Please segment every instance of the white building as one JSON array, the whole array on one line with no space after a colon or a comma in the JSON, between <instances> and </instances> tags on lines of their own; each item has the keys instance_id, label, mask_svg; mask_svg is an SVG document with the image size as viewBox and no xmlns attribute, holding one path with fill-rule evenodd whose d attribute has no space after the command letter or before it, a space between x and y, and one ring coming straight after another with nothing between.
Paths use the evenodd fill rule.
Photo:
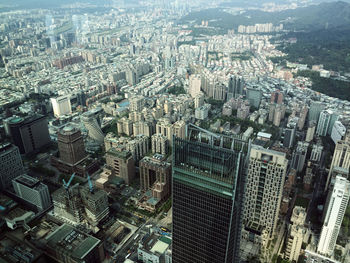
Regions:
<instances>
[{"instance_id":1,"label":"white building","mask_svg":"<svg viewBox=\"0 0 350 263\"><path fill-rule=\"evenodd\" d=\"M211 107L211 105L209 104L204 104L204 105L200 107L195 110L195 118L200 120L204 120L208 118L208 114Z\"/></svg>"},{"instance_id":2,"label":"white building","mask_svg":"<svg viewBox=\"0 0 350 263\"><path fill-rule=\"evenodd\" d=\"M346 133L346 128L340 121L336 121L334 124L333 129L332 127L331 137L334 143L337 144L337 142L341 140Z\"/></svg>"},{"instance_id":3,"label":"white building","mask_svg":"<svg viewBox=\"0 0 350 263\"><path fill-rule=\"evenodd\" d=\"M191 75L189 79L189 93L193 98L197 96L200 93L201 89L201 76L199 75Z\"/></svg>"},{"instance_id":4,"label":"white building","mask_svg":"<svg viewBox=\"0 0 350 263\"><path fill-rule=\"evenodd\" d=\"M330 190L327 199L323 217L323 224L321 234L317 248L317 252L323 255L328 256L332 256L336 243L337 239L350 196L350 182L346 179L340 176L336 176L334 186Z\"/></svg>"},{"instance_id":5,"label":"white building","mask_svg":"<svg viewBox=\"0 0 350 263\"><path fill-rule=\"evenodd\" d=\"M39 180L34 178L27 175L21 175L13 180L12 183L15 191L18 196L28 202L36 206L40 210L44 210L52 204L50 194L47 186L39 181Z\"/></svg>"},{"instance_id":6,"label":"white building","mask_svg":"<svg viewBox=\"0 0 350 263\"><path fill-rule=\"evenodd\" d=\"M289 227L289 233L286 248L285 255L287 259L291 262L295 261L296 262L297 262L300 254L300 252L304 238L307 232L307 228L304 225L306 217L306 212L305 208L299 206L295 206L293 210L292 216L291 219L291 224Z\"/></svg>"},{"instance_id":7,"label":"white building","mask_svg":"<svg viewBox=\"0 0 350 263\"><path fill-rule=\"evenodd\" d=\"M311 157L310 155L310 160L316 162L316 163L320 161L322 156L323 148L323 146L321 145L315 144L312 146Z\"/></svg>"},{"instance_id":8,"label":"white building","mask_svg":"<svg viewBox=\"0 0 350 263\"><path fill-rule=\"evenodd\" d=\"M50 100L52 104L54 115L55 116L58 118L64 115L67 115L72 113L70 98L69 94L64 96L62 96L55 98L51 98Z\"/></svg>"}]
</instances>

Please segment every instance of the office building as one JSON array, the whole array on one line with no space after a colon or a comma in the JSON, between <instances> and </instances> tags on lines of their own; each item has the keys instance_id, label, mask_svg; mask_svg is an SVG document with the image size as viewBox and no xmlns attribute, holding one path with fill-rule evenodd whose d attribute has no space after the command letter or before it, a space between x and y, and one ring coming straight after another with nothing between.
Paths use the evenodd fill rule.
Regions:
<instances>
[{"instance_id":1,"label":"office building","mask_svg":"<svg viewBox=\"0 0 350 263\"><path fill-rule=\"evenodd\" d=\"M58 132L58 140L57 138L58 143L59 157L61 161L69 165L75 165L84 160L87 156L85 149L83 138L79 130L70 126L66 126Z\"/></svg>"},{"instance_id":2,"label":"office building","mask_svg":"<svg viewBox=\"0 0 350 263\"><path fill-rule=\"evenodd\" d=\"M317 124L319 120L320 114L325 108L325 105L320 102L316 101L312 101L310 105L309 114L309 119L308 117L309 122L311 121L315 121L316 123Z\"/></svg>"},{"instance_id":3,"label":"office building","mask_svg":"<svg viewBox=\"0 0 350 263\"><path fill-rule=\"evenodd\" d=\"M309 143L305 142L299 141L297 145L297 147L294 153L293 154L292 163L291 167L297 171L297 172L301 172L302 171L305 164L306 157L308 149Z\"/></svg>"},{"instance_id":4,"label":"office building","mask_svg":"<svg viewBox=\"0 0 350 263\"><path fill-rule=\"evenodd\" d=\"M124 150L119 150L115 148L111 147L106 153L106 162L107 166L111 167L115 175L121 178L125 181L126 184L130 184L135 176L135 162L131 152Z\"/></svg>"},{"instance_id":5,"label":"office building","mask_svg":"<svg viewBox=\"0 0 350 263\"><path fill-rule=\"evenodd\" d=\"M18 147L14 146L9 143L5 143L7 144L0 144L0 164L1 162L0 169L0 190L8 189L10 188L12 184L12 180L21 175L25 173L20 153Z\"/></svg>"},{"instance_id":6,"label":"office building","mask_svg":"<svg viewBox=\"0 0 350 263\"><path fill-rule=\"evenodd\" d=\"M194 99L194 105L195 109L196 109L204 105L204 96L203 92L201 92L197 94Z\"/></svg>"},{"instance_id":7,"label":"office building","mask_svg":"<svg viewBox=\"0 0 350 263\"><path fill-rule=\"evenodd\" d=\"M323 216L323 224L320 237L317 248L317 252L321 254L326 256L330 256L333 254L336 243L343 219L348 203L350 195L350 182L346 179L340 176L336 176L334 184L331 188L328 194Z\"/></svg>"},{"instance_id":8,"label":"office building","mask_svg":"<svg viewBox=\"0 0 350 263\"><path fill-rule=\"evenodd\" d=\"M82 121L85 127L88 132L88 136L93 140L101 144L102 143L104 142L104 135L101 128L101 125L98 120L97 112L93 110L88 112L87 112L82 115Z\"/></svg>"},{"instance_id":9,"label":"office building","mask_svg":"<svg viewBox=\"0 0 350 263\"><path fill-rule=\"evenodd\" d=\"M262 92L259 88L255 87L253 88L247 88L246 93L246 97L249 102L249 105L255 107L257 110L259 107L261 102L262 96Z\"/></svg>"},{"instance_id":10,"label":"office building","mask_svg":"<svg viewBox=\"0 0 350 263\"><path fill-rule=\"evenodd\" d=\"M34 114L26 118L18 117L14 117L9 119L6 124L10 134L12 142L19 148L21 154L28 154L35 153L41 149L49 144L51 140L49 135L47 118L42 115Z\"/></svg>"},{"instance_id":11,"label":"office building","mask_svg":"<svg viewBox=\"0 0 350 263\"><path fill-rule=\"evenodd\" d=\"M244 225L245 229L249 234L245 235L253 242L260 242L260 240L264 240L264 235L268 239L272 238L273 235L276 228L278 217L282 196L288 161L285 153L275 151L266 149L260 146L252 145L250 153L245 195L244 216Z\"/></svg>"},{"instance_id":12,"label":"office building","mask_svg":"<svg viewBox=\"0 0 350 263\"><path fill-rule=\"evenodd\" d=\"M305 141L307 142L311 142L313 140L316 129L316 121L312 121L314 120L310 121L309 122L308 128L307 131Z\"/></svg>"},{"instance_id":13,"label":"office building","mask_svg":"<svg viewBox=\"0 0 350 263\"><path fill-rule=\"evenodd\" d=\"M63 224L51 234L47 236L45 244L45 251L47 255L53 259L58 262L84 262L89 263L102 262L105 258L103 246L103 242L100 240L92 236L80 231L72 226L67 224Z\"/></svg>"},{"instance_id":14,"label":"office building","mask_svg":"<svg viewBox=\"0 0 350 263\"><path fill-rule=\"evenodd\" d=\"M209 117L208 116L211 106L211 104L204 104L204 105L200 107L195 109L195 118L201 120L205 120Z\"/></svg>"},{"instance_id":15,"label":"office building","mask_svg":"<svg viewBox=\"0 0 350 263\"><path fill-rule=\"evenodd\" d=\"M140 162L140 187L142 191L146 191L151 190L152 192L152 198L159 202L164 200L168 198L170 194L171 174L171 164L167 162L163 156L159 154L156 154L152 157L145 156Z\"/></svg>"},{"instance_id":16,"label":"office building","mask_svg":"<svg viewBox=\"0 0 350 263\"><path fill-rule=\"evenodd\" d=\"M302 244L304 240L307 233L307 229L304 225L306 217L306 212L305 208L299 206L295 206L293 210L292 216L291 219L291 223L289 226L288 235L285 253L285 258L289 260L291 262L297 262L299 258L301 250Z\"/></svg>"},{"instance_id":17,"label":"office building","mask_svg":"<svg viewBox=\"0 0 350 263\"><path fill-rule=\"evenodd\" d=\"M229 263L238 262L241 224L241 209L243 189L243 169L245 165L245 153L243 149L247 150L247 145L238 139L233 141L231 137L221 137L233 147L228 149L200 142L192 141L192 136L186 140L174 137L173 144L174 153L173 158L172 186L173 214L173 240L172 261L180 263L196 262L207 263L218 262ZM220 137L204 131L199 131L191 126L191 134L198 132L212 142Z\"/></svg>"},{"instance_id":18,"label":"office building","mask_svg":"<svg viewBox=\"0 0 350 263\"><path fill-rule=\"evenodd\" d=\"M336 114L331 110L325 110L321 111L317 127L316 134L319 136L323 136L330 135L331 132L333 128L335 122L338 118L338 115Z\"/></svg>"},{"instance_id":19,"label":"office building","mask_svg":"<svg viewBox=\"0 0 350 263\"><path fill-rule=\"evenodd\" d=\"M37 179L27 175L23 174L15 178L12 182L16 195L22 199L36 206L40 210L44 210L50 207L52 203L48 187Z\"/></svg>"},{"instance_id":20,"label":"office building","mask_svg":"<svg viewBox=\"0 0 350 263\"><path fill-rule=\"evenodd\" d=\"M330 168L329 173L327 178L326 189L327 189L332 180L333 170L337 168L338 169L342 169L348 171L349 171L350 167L350 133L347 133L344 139L339 141L338 142L335 147L335 148Z\"/></svg>"},{"instance_id":21,"label":"office building","mask_svg":"<svg viewBox=\"0 0 350 263\"><path fill-rule=\"evenodd\" d=\"M53 109L54 116L58 118L62 117L62 116L71 114L72 112L71 104L69 95L64 95L66 96L62 96L50 99Z\"/></svg>"},{"instance_id":22,"label":"office building","mask_svg":"<svg viewBox=\"0 0 350 263\"><path fill-rule=\"evenodd\" d=\"M283 146L287 148L289 148L293 146L295 139L296 131L296 127L295 123L289 123L285 129L284 128L284 133Z\"/></svg>"}]
</instances>

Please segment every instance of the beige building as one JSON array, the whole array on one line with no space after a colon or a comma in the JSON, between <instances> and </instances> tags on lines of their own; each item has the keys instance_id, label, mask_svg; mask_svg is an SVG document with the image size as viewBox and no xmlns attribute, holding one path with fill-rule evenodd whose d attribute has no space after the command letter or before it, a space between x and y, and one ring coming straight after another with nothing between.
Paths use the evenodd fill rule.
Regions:
<instances>
[{"instance_id":1,"label":"beige building","mask_svg":"<svg viewBox=\"0 0 350 263\"><path fill-rule=\"evenodd\" d=\"M106 160L107 166L111 167L112 168L115 175L123 179L125 179L124 180L126 184L130 184L133 179L135 176L135 162L132 156L131 152L125 150L121 150L114 148L110 148L106 153Z\"/></svg>"},{"instance_id":2,"label":"beige building","mask_svg":"<svg viewBox=\"0 0 350 263\"><path fill-rule=\"evenodd\" d=\"M153 132L153 127L152 123L151 123L144 121L138 121L133 123L133 134L134 136L139 135L144 135L150 137L152 136Z\"/></svg>"},{"instance_id":3,"label":"beige building","mask_svg":"<svg viewBox=\"0 0 350 263\"><path fill-rule=\"evenodd\" d=\"M293 213L291 219L291 223L289 227L289 232L286 247L285 254L285 258L292 262L292 261L296 261L297 262L299 257L302 245L303 242L307 234L307 229L304 225L306 217L306 212L305 208L299 206L295 206L293 210Z\"/></svg>"},{"instance_id":4,"label":"beige building","mask_svg":"<svg viewBox=\"0 0 350 263\"><path fill-rule=\"evenodd\" d=\"M253 145L250 153L248 170L245 195L245 203L243 220L245 227L249 231L259 239L263 234L265 232L268 238L272 237L276 228L282 196L288 161L286 158L286 154L281 152L265 149L261 146Z\"/></svg>"},{"instance_id":5,"label":"beige building","mask_svg":"<svg viewBox=\"0 0 350 263\"><path fill-rule=\"evenodd\" d=\"M169 147L169 140L164 136L160 134L154 134L151 139L151 140L152 153L159 153L165 155L168 153Z\"/></svg>"},{"instance_id":6,"label":"beige building","mask_svg":"<svg viewBox=\"0 0 350 263\"><path fill-rule=\"evenodd\" d=\"M126 134L127 136L131 136L133 133L133 122L125 117L124 117L119 120L118 120L117 124L117 128L118 134Z\"/></svg>"},{"instance_id":7,"label":"beige building","mask_svg":"<svg viewBox=\"0 0 350 263\"><path fill-rule=\"evenodd\" d=\"M138 112L142 110L144 105L144 97L141 95L135 95L137 96L132 96L129 100L130 106L129 104L129 109L132 113L134 111Z\"/></svg>"},{"instance_id":8,"label":"beige building","mask_svg":"<svg viewBox=\"0 0 350 263\"><path fill-rule=\"evenodd\" d=\"M201 91L201 76L199 75L191 75L189 79L189 93L193 98L197 96Z\"/></svg>"},{"instance_id":9,"label":"beige building","mask_svg":"<svg viewBox=\"0 0 350 263\"><path fill-rule=\"evenodd\" d=\"M313 140L316 128L316 122L314 121L310 121L308 127L305 141L307 142L311 142Z\"/></svg>"},{"instance_id":10,"label":"beige building","mask_svg":"<svg viewBox=\"0 0 350 263\"><path fill-rule=\"evenodd\" d=\"M350 165L350 133L347 133L344 139L337 142L334 152L331 165L329 172L328 179L327 177L326 189L327 189L331 182L333 178L332 177L333 170L336 168L340 168L349 171Z\"/></svg>"}]
</instances>

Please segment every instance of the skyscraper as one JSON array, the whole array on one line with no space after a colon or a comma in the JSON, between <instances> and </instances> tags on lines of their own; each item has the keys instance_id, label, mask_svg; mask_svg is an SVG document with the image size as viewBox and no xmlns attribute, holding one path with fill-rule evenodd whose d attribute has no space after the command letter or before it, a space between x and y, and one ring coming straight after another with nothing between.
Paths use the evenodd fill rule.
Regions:
<instances>
[{"instance_id":1,"label":"skyscraper","mask_svg":"<svg viewBox=\"0 0 350 263\"><path fill-rule=\"evenodd\" d=\"M309 121L315 121L317 125L317 121L318 122L321 111L324 110L325 106L320 102L316 101L312 101L310 105L309 116Z\"/></svg>"},{"instance_id":2,"label":"skyscraper","mask_svg":"<svg viewBox=\"0 0 350 263\"><path fill-rule=\"evenodd\" d=\"M4 189L8 189L12 184L12 180L21 175L24 174L24 170L21 157L19 151L18 147L14 146L9 143L5 143L7 144L0 144L0 190Z\"/></svg>"},{"instance_id":3,"label":"skyscraper","mask_svg":"<svg viewBox=\"0 0 350 263\"><path fill-rule=\"evenodd\" d=\"M12 140L15 145L19 148L21 154L29 154L35 152L39 150L46 145L50 144L50 138L48 128L48 123L47 118L42 115L34 114L25 118L18 117L14 117L8 120L7 120L6 124Z\"/></svg>"},{"instance_id":4,"label":"skyscraper","mask_svg":"<svg viewBox=\"0 0 350 263\"><path fill-rule=\"evenodd\" d=\"M214 142L217 136L199 129L200 133L199 138L207 137L210 143L208 144L187 139L173 138L173 182L172 186L173 208L173 262L182 263L194 262L209 263L217 262L224 263L238 262L241 225L241 212L243 185L243 171L245 163L245 154L243 148L247 149L247 143L235 139L230 149L217 146Z\"/></svg>"},{"instance_id":5,"label":"skyscraper","mask_svg":"<svg viewBox=\"0 0 350 263\"><path fill-rule=\"evenodd\" d=\"M305 142L299 141L297 145L297 147L294 153L293 154L292 163L291 167L297 171L297 172L301 172L302 171L305 164L306 157L308 149L309 143Z\"/></svg>"},{"instance_id":6,"label":"skyscraper","mask_svg":"<svg viewBox=\"0 0 350 263\"><path fill-rule=\"evenodd\" d=\"M283 187L285 179L288 161L284 153L266 149L260 146L253 145L251 148L249 162L245 195L244 216L244 223L245 229L249 234L249 239L255 243L256 238L263 237L265 232L266 238L271 238L276 228L282 195Z\"/></svg>"},{"instance_id":7,"label":"skyscraper","mask_svg":"<svg viewBox=\"0 0 350 263\"><path fill-rule=\"evenodd\" d=\"M237 98L238 96L243 95L244 81L242 77L241 76L237 76L233 75L231 76L230 76L228 84L228 91L227 98L228 100L233 97L233 98Z\"/></svg>"},{"instance_id":8,"label":"skyscraper","mask_svg":"<svg viewBox=\"0 0 350 263\"><path fill-rule=\"evenodd\" d=\"M329 110L323 110L320 114L320 115L317 128L316 133L318 136L326 136L328 131L328 130L331 120L333 112Z\"/></svg>"},{"instance_id":9,"label":"skyscraper","mask_svg":"<svg viewBox=\"0 0 350 263\"><path fill-rule=\"evenodd\" d=\"M40 210L44 210L52 204L50 195L48 187L37 179L25 174L16 178L12 181L14 189L16 193L19 197L36 206Z\"/></svg>"},{"instance_id":10,"label":"skyscraper","mask_svg":"<svg viewBox=\"0 0 350 263\"><path fill-rule=\"evenodd\" d=\"M323 221L323 225L317 249L318 253L328 256L332 255L334 250L339 232L348 203L350 195L350 182L346 179L340 176L337 176L334 185L330 191L327 197L326 205L324 210Z\"/></svg>"},{"instance_id":11,"label":"skyscraper","mask_svg":"<svg viewBox=\"0 0 350 263\"><path fill-rule=\"evenodd\" d=\"M88 112L87 112L82 115L82 121L84 125L88 132L88 136L95 141L102 144L104 141L104 135L101 129L101 127L99 123L98 122L98 117L96 113L98 113L97 112L93 110Z\"/></svg>"},{"instance_id":12,"label":"skyscraper","mask_svg":"<svg viewBox=\"0 0 350 263\"><path fill-rule=\"evenodd\" d=\"M60 155L60 160L70 165L74 165L78 163L87 157L85 150L83 138L80 131L76 129L71 126L67 126L58 132L58 147Z\"/></svg>"},{"instance_id":13,"label":"skyscraper","mask_svg":"<svg viewBox=\"0 0 350 263\"><path fill-rule=\"evenodd\" d=\"M343 140L338 141L335 147L331 165L328 176L326 185L326 189L327 189L333 178L332 179L333 170L337 168L340 168L346 170L349 174L350 162L350 133L348 133Z\"/></svg>"}]
</instances>

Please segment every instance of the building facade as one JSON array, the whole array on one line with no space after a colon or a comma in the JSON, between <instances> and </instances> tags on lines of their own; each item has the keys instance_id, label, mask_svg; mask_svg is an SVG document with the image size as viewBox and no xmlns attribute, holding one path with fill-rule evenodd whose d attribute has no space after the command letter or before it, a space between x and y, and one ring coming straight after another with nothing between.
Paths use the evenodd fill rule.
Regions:
<instances>
[{"instance_id":1,"label":"building facade","mask_svg":"<svg viewBox=\"0 0 350 263\"><path fill-rule=\"evenodd\" d=\"M343 219L348 203L350 195L350 182L346 179L340 176L336 176L334 186L330 190L327 199L324 211L323 220L323 224L319 241L317 248L317 252L321 254L326 256L330 256L333 254L337 239L341 226Z\"/></svg>"},{"instance_id":2,"label":"building facade","mask_svg":"<svg viewBox=\"0 0 350 263\"><path fill-rule=\"evenodd\" d=\"M179 263L198 262L206 263L219 262L228 263L238 262L241 225L241 211L243 184L244 152L236 151L213 146L203 143L175 138L173 143L174 155L173 153L172 189L173 211L173 243L172 260ZM237 140L234 149L241 149L242 143Z\"/></svg>"},{"instance_id":3,"label":"building facade","mask_svg":"<svg viewBox=\"0 0 350 263\"><path fill-rule=\"evenodd\" d=\"M5 143L7 144L0 144L0 164L1 162L0 169L0 190L7 189L12 185L12 180L21 175L25 173L20 153L18 147L14 146L9 143Z\"/></svg>"}]
</instances>

